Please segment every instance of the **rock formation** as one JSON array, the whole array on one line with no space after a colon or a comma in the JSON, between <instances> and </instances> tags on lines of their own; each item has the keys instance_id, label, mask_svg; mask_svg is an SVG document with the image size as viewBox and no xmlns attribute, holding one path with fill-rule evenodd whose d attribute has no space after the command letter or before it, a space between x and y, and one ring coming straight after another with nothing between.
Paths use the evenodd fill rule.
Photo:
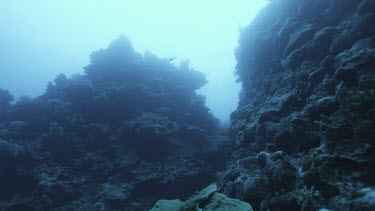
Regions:
<instances>
[{"instance_id":1,"label":"rock formation","mask_svg":"<svg viewBox=\"0 0 375 211\"><path fill-rule=\"evenodd\" d=\"M249 202L255 210L315 210L325 208L335 210L361 210L374 209L375 205L375 68L375 0L354 1L346 0L274 0L260 12L250 25L242 30L236 52L237 63L236 72L243 86L240 102L237 110L231 114L232 123L230 138L235 145L235 149L225 171L220 173L218 181L226 195Z\"/></svg>"},{"instance_id":2,"label":"rock formation","mask_svg":"<svg viewBox=\"0 0 375 211\"><path fill-rule=\"evenodd\" d=\"M375 33L375 0L354 1L348 0L273 0L262 10L248 27L242 29L236 54L237 61L236 72L243 85L238 109L231 114L230 140L233 145L233 152L225 170L218 174L217 184L222 188L218 190L228 196L248 202L256 210L375 210Z\"/></svg>"},{"instance_id":3,"label":"rock formation","mask_svg":"<svg viewBox=\"0 0 375 211\"><path fill-rule=\"evenodd\" d=\"M87 210L144 210L150 208L160 198L187 197L211 183L217 171L223 169L225 161L222 151L227 137L215 136L218 129L218 122L205 106L205 98L194 92L206 83L204 75L184 65L179 68L175 66L167 59L161 59L149 52L143 56L135 52L128 39L122 36L110 44L108 48L91 53L91 62L85 69L85 74L68 78L62 74L49 84L43 96L30 100L24 99L11 106L12 97L5 89L0 91L0 210L64 210L73 208Z\"/></svg>"},{"instance_id":4,"label":"rock formation","mask_svg":"<svg viewBox=\"0 0 375 211\"><path fill-rule=\"evenodd\" d=\"M218 123L204 104L205 98L194 92L207 82L203 74L184 64L177 67L171 63L174 59L161 59L150 53L141 55L134 51L129 41L123 37L115 41L107 48L94 52L84 74L68 77L62 74L49 84L44 95L34 99L25 98L12 105L13 98L6 90L0 89L0 210L70 210L74 208L84 210L146 210L154 205L153 210L375 210L375 0L271 0L247 28L242 29L236 54L237 62L236 73L243 86L238 109L231 114L231 124L228 144L225 137L218 135ZM215 184L209 185L218 171ZM228 162L225 155L229 150L231 155ZM174 200L156 200L179 198Z\"/></svg>"},{"instance_id":5,"label":"rock formation","mask_svg":"<svg viewBox=\"0 0 375 211\"><path fill-rule=\"evenodd\" d=\"M248 203L235 199L228 198L224 195L218 192L217 186L215 184L211 184L211 185L207 187L201 191L197 193L184 202L177 200L159 200L151 210L152 211L181 211L200 210L209 211L213 210L230 211L253 211L252 207Z\"/></svg>"}]
</instances>

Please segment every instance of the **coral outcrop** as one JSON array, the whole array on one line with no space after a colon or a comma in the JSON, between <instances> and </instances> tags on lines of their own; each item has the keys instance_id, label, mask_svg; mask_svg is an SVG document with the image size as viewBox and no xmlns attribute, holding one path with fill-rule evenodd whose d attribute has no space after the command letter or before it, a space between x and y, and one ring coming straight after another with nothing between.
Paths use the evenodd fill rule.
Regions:
<instances>
[{"instance_id":1,"label":"coral outcrop","mask_svg":"<svg viewBox=\"0 0 375 211\"><path fill-rule=\"evenodd\" d=\"M190 68L185 63L178 68L167 60L148 53L141 55L135 52L128 39L122 36L110 44L108 48L91 53L91 62L85 69L85 74L68 77L62 74L49 84L44 94L34 99L24 99L12 105L13 97L5 90L0 89L0 210L145 210L151 207L159 198L183 198L188 196L210 184L218 170L223 169L225 161L222 151L226 141L225 137L215 135L218 128L218 122L204 105L205 98L194 92L207 82L203 74Z\"/></svg>"},{"instance_id":2,"label":"coral outcrop","mask_svg":"<svg viewBox=\"0 0 375 211\"><path fill-rule=\"evenodd\" d=\"M237 62L236 71L243 86L238 110L232 113L231 138L235 149L225 171L221 172L218 180L225 194L248 202L257 210L315 210L319 209L346 210L363 210L374 209L375 171L375 44L375 0L354 1L346 0L273 0L260 12L250 25L242 30L236 54Z\"/></svg>"}]
</instances>

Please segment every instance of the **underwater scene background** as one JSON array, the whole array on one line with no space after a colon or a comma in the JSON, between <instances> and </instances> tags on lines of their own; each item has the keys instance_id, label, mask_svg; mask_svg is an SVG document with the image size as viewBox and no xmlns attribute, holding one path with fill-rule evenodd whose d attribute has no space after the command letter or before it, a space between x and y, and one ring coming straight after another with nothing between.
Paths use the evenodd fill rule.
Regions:
<instances>
[{"instance_id":1,"label":"underwater scene background","mask_svg":"<svg viewBox=\"0 0 375 211\"><path fill-rule=\"evenodd\" d=\"M0 210L241 210L375 210L375 0L354 1L348 0L271 0L258 14L247 27L241 29L235 54L237 65L234 71L242 85L237 109L230 114L230 124L224 124L212 114L198 90L208 83L206 75L190 66L188 61L174 62L175 58L161 58L151 53L138 53L125 35L112 41L108 47L93 52L83 73L70 76L59 74L40 96L32 98L23 97L17 100L5 87L0 89Z\"/></svg>"}]
</instances>

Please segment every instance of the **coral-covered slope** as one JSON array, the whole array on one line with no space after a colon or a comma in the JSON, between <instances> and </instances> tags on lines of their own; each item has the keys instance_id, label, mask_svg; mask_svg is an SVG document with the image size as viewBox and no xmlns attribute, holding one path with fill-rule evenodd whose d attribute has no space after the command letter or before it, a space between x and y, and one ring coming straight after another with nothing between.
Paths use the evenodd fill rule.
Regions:
<instances>
[{"instance_id":1,"label":"coral-covered slope","mask_svg":"<svg viewBox=\"0 0 375 211\"><path fill-rule=\"evenodd\" d=\"M257 210L312 210L323 208L338 210L366 210L375 207L375 41L375 0L354 1L348 0L273 0L265 7L250 25L242 30L236 54L238 64L236 70L243 87L238 110L232 113L231 139L235 144L235 150L225 172L219 174L219 181L228 196L238 198L250 203Z\"/></svg>"},{"instance_id":2,"label":"coral-covered slope","mask_svg":"<svg viewBox=\"0 0 375 211\"><path fill-rule=\"evenodd\" d=\"M49 84L45 93L36 99L23 99L12 106L12 97L6 90L0 90L0 209L5 210L101 210L147 210L157 199L186 197L209 184L218 170L223 168L225 161L221 146L225 141L225 137L213 136L217 128L217 121L204 104L204 98L194 92L206 83L204 75L183 64L177 68L167 59L161 59L149 53L143 56L135 52L125 36L111 43L109 47L95 52L91 56L91 63L85 69L85 74L69 78L62 74Z\"/></svg>"}]
</instances>

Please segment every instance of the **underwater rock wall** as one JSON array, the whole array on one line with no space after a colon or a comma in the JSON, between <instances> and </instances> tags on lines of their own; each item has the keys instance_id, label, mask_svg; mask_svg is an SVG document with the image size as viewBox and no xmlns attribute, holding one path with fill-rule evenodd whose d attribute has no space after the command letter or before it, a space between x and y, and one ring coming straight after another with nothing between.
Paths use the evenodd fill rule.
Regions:
<instances>
[{"instance_id":1,"label":"underwater rock wall","mask_svg":"<svg viewBox=\"0 0 375 211\"><path fill-rule=\"evenodd\" d=\"M335 210L361 210L374 209L375 205L375 40L375 0L354 1L350 0L273 0L258 15L248 27L242 29L238 47L236 51L237 65L236 70L243 87L238 108L231 116L231 139L235 144L235 149L225 171L220 173L218 181L227 196L237 198L250 203L255 210L313 210L325 208Z\"/></svg>"},{"instance_id":2,"label":"underwater rock wall","mask_svg":"<svg viewBox=\"0 0 375 211\"><path fill-rule=\"evenodd\" d=\"M218 126L218 120L213 117L204 103L204 96L198 95L194 92L206 83L205 76L183 64L177 67L169 61L148 53L143 56L135 52L128 39L123 36L110 44L108 48L91 53L91 62L85 69L85 74L68 77L62 74L49 84L44 94L34 99L24 98L14 104L9 103L14 99L6 90L0 89L0 210L148 210L159 198L185 198L208 185L214 178L216 172L224 168L225 158L223 152L227 137L215 136Z\"/></svg>"}]
</instances>

